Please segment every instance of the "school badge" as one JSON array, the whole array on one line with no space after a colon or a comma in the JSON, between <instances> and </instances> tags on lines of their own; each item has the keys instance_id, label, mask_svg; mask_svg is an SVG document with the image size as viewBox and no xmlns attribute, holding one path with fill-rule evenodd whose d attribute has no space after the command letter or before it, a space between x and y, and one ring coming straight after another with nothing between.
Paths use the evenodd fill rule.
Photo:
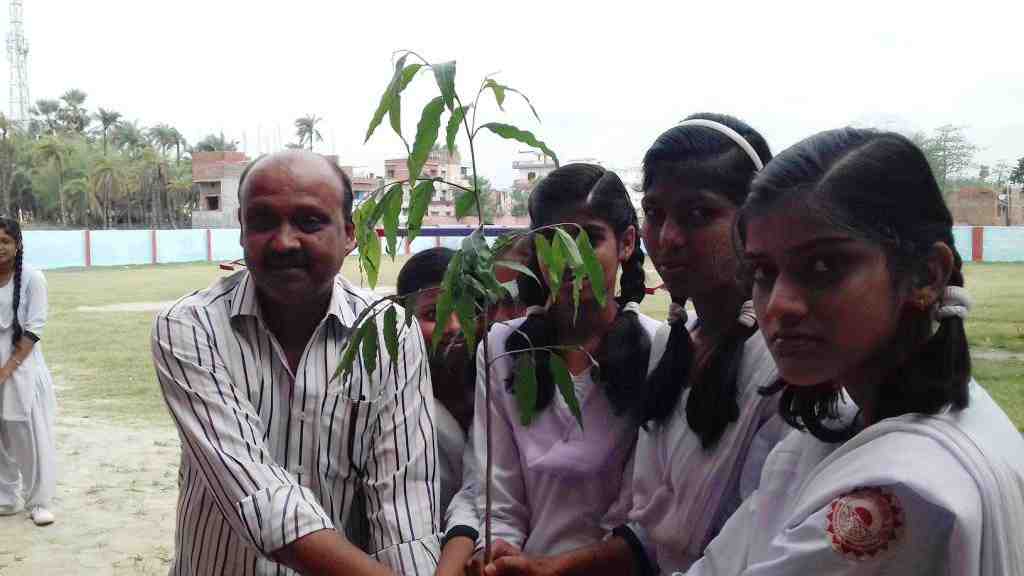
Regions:
<instances>
[{"instance_id":1,"label":"school badge","mask_svg":"<svg viewBox=\"0 0 1024 576\"><path fill-rule=\"evenodd\" d=\"M827 518L827 532L833 549L844 556L856 560L864 560L874 558L900 539L904 526L903 508L896 496L887 490L875 487L854 490L836 499L831 503Z\"/></svg>"}]
</instances>

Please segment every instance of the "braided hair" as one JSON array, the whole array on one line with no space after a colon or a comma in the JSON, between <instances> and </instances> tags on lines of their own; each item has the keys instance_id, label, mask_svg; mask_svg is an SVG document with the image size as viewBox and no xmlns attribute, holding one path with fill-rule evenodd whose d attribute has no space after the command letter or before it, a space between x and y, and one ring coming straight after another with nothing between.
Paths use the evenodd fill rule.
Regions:
<instances>
[{"instance_id":1,"label":"braided hair","mask_svg":"<svg viewBox=\"0 0 1024 576\"><path fill-rule=\"evenodd\" d=\"M17 249L14 263L13 290L12 306L13 310L12 319L12 346L16 347L24 333L23 328L18 318L18 312L20 304L23 266L23 253L24 253L21 228L17 221L6 217L0 217L0 229L9 235L16 243Z\"/></svg>"},{"instance_id":2,"label":"braided hair","mask_svg":"<svg viewBox=\"0 0 1024 576\"><path fill-rule=\"evenodd\" d=\"M923 152L905 136L890 132L848 128L823 132L808 138L781 153L752 183L750 196L737 221L736 237L745 243L745 224L752 218L770 212L795 199L829 223L882 248L897 291L917 279L927 277L926 258L936 243L946 244L954 256L954 266L948 285L963 287L962 260L955 247L952 231L953 219ZM941 317L938 328L933 334L931 312L917 311L903 317L890 346L883 347L875 360L888 370L878 388L878 420L910 413L934 414L948 407L958 411L968 405L968 386L971 376L971 360L962 317ZM813 387L794 387L781 380L765 391L780 391L780 413L785 420L798 429L806 429L824 442L841 442L856 432L857 421L839 429L824 424L837 421L841 390L829 381Z\"/></svg>"},{"instance_id":3,"label":"braided hair","mask_svg":"<svg viewBox=\"0 0 1024 576\"><path fill-rule=\"evenodd\" d=\"M599 366L594 378L602 385L612 407L617 414L637 416L646 404L645 380L651 345L651 340L636 311L626 305L631 302L640 303L646 294L643 265L644 257L638 241L634 251L622 265L619 280L618 315L604 338L596 356ZM555 170L537 184L529 198L529 211L532 228L556 224L573 215L582 212L608 224L618 241L630 226L639 233L637 215L624 185L615 173L593 164L573 163ZM513 351L556 345L556 322L546 313L532 313L526 317L519 329L510 335L506 344L506 350ZM534 351L538 389L536 407L538 411L545 409L554 397L555 387L549 368L549 352ZM529 306L544 306L549 298L549 287L521 274L517 279L521 299ZM537 278L543 279L536 251L531 250L529 266ZM505 387L511 391L515 381L510 378Z\"/></svg>"},{"instance_id":4,"label":"braided hair","mask_svg":"<svg viewBox=\"0 0 1024 576\"><path fill-rule=\"evenodd\" d=\"M739 417L737 378L744 344L756 332L757 326L747 326L737 321L717 337L699 354L683 321L673 322L664 353L650 376L651 393L644 414L644 422L662 424L673 414L684 390L689 387L691 391L686 404L687 425L698 435L705 450L712 449L727 427ZM732 139L714 129L697 125L679 125L668 130L658 137L645 155L643 162L643 188L646 193L662 182L678 183L694 189L702 189L722 197L738 207L746 200L749 183L758 170L749 155ZM758 132L737 118L723 114L699 113L685 118L708 120L727 126L743 137L753 148L762 162L767 163L772 157L768 144Z\"/></svg>"}]
</instances>

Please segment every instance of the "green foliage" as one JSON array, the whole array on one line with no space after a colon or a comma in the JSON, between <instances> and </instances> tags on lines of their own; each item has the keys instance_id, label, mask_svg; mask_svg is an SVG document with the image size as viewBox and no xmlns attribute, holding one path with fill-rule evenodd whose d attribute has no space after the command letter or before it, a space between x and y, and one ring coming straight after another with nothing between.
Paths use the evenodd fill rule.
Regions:
<instances>
[{"instance_id":1,"label":"green foliage","mask_svg":"<svg viewBox=\"0 0 1024 576\"><path fill-rule=\"evenodd\" d=\"M580 406L567 365L563 359L558 354L552 353L549 357L552 375L557 388L573 414L582 428L583 424L581 410Z\"/></svg>"},{"instance_id":2,"label":"green foliage","mask_svg":"<svg viewBox=\"0 0 1024 576\"><path fill-rule=\"evenodd\" d=\"M419 122L412 152L408 160L408 166L410 178L419 178L423 167L437 139L440 126L440 118L444 108L444 100L439 96L430 101L424 108Z\"/></svg>"},{"instance_id":3,"label":"green foliage","mask_svg":"<svg viewBox=\"0 0 1024 576\"><path fill-rule=\"evenodd\" d=\"M480 129L485 128L506 139L511 139L541 150L548 156L551 157L557 167L559 163L557 156L545 143L537 139L531 132L519 129L511 125L500 123L488 123L480 127Z\"/></svg>"}]
</instances>

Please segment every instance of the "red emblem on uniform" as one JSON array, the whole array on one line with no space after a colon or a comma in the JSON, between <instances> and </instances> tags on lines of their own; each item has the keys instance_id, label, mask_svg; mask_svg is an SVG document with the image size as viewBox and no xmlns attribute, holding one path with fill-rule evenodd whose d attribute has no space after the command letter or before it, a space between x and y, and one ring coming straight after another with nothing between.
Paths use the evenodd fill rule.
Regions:
<instances>
[{"instance_id":1,"label":"red emblem on uniform","mask_svg":"<svg viewBox=\"0 0 1024 576\"><path fill-rule=\"evenodd\" d=\"M849 558L860 560L872 558L889 549L890 545L900 539L904 525L903 508L895 495L885 489L873 487L857 489L833 501L827 515L827 531L833 550Z\"/></svg>"}]
</instances>

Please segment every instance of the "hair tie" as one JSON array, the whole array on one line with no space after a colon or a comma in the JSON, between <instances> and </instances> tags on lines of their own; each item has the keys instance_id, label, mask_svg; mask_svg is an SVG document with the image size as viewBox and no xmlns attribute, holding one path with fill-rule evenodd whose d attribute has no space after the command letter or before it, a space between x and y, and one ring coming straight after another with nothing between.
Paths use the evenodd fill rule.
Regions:
<instances>
[{"instance_id":1,"label":"hair tie","mask_svg":"<svg viewBox=\"0 0 1024 576\"><path fill-rule=\"evenodd\" d=\"M716 131L726 136L736 143L749 157L758 171L763 170L764 165L758 154L751 144L740 134L731 128L721 123L710 120L698 119L683 120L678 126L698 126L708 128Z\"/></svg>"},{"instance_id":2,"label":"hair tie","mask_svg":"<svg viewBox=\"0 0 1024 576\"><path fill-rule=\"evenodd\" d=\"M668 322L671 323L681 322L685 324L688 319L688 314L685 307L685 303L678 303L674 301L669 304L668 318Z\"/></svg>"},{"instance_id":3,"label":"hair tie","mask_svg":"<svg viewBox=\"0 0 1024 576\"><path fill-rule=\"evenodd\" d=\"M965 320L972 305L972 301L968 292L965 288L957 286L948 286L944 291L942 297L933 314L935 319L940 321L947 318L957 317Z\"/></svg>"},{"instance_id":4,"label":"hair tie","mask_svg":"<svg viewBox=\"0 0 1024 576\"><path fill-rule=\"evenodd\" d=\"M537 315L542 315L546 313L546 308L542 306L536 305L531 305L526 308L525 314L526 316Z\"/></svg>"},{"instance_id":5,"label":"hair tie","mask_svg":"<svg viewBox=\"0 0 1024 576\"><path fill-rule=\"evenodd\" d=\"M747 300L741 305L738 318L738 323L749 328L755 327L757 324L757 319L754 310L753 304L751 300Z\"/></svg>"},{"instance_id":6,"label":"hair tie","mask_svg":"<svg viewBox=\"0 0 1024 576\"><path fill-rule=\"evenodd\" d=\"M621 311L624 312L632 312L638 315L640 314L640 304L635 301L630 301L623 305Z\"/></svg>"}]
</instances>

